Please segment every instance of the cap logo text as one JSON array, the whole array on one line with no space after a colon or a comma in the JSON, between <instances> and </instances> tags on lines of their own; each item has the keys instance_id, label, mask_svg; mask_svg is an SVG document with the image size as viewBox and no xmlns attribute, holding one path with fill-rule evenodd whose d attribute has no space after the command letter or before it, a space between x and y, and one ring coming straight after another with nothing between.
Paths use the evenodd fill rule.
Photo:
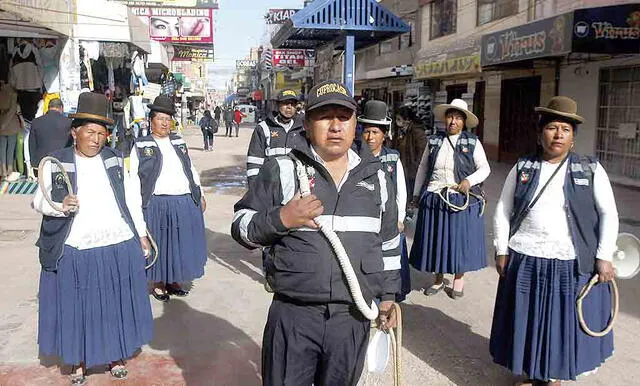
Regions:
<instances>
[{"instance_id":1,"label":"cap logo text","mask_svg":"<svg viewBox=\"0 0 640 386\"><path fill-rule=\"evenodd\" d=\"M330 93L339 93L344 95L348 97L348 95L347 91L342 85L334 83L330 83L322 86L318 88L316 97L320 97Z\"/></svg>"}]
</instances>

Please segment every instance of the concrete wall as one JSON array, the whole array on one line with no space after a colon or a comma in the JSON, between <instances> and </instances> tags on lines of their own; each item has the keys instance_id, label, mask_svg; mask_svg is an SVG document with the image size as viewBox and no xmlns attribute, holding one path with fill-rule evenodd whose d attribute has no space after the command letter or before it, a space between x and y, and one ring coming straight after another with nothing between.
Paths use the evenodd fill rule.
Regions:
<instances>
[{"instance_id":1,"label":"concrete wall","mask_svg":"<svg viewBox=\"0 0 640 386\"><path fill-rule=\"evenodd\" d=\"M567 96L575 100L578 105L578 114L585 118L585 123L580 126L578 134L576 138L576 151L586 154L593 154L596 147L599 101L599 86L600 70L605 68L614 67L621 67L633 65L640 65L640 56L610 60L577 64L568 66L561 69L560 82L560 95Z\"/></svg>"}]
</instances>

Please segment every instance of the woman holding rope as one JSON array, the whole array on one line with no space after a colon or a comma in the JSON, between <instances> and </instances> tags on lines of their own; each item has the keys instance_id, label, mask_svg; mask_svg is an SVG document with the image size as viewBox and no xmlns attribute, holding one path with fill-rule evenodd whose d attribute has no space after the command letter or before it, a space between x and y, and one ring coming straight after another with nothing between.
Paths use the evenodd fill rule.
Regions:
<instances>
[{"instance_id":1,"label":"woman holding rope","mask_svg":"<svg viewBox=\"0 0 640 386\"><path fill-rule=\"evenodd\" d=\"M490 341L490 351L495 362L506 367L516 374L525 374L531 379L524 384L543 385L560 385L560 380L575 380L578 375L593 371L613 354L613 333L600 337L589 336L581 329L576 309L576 300L581 290L595 273L601 282L608 282L615 276L611 261L615 250L618 230L618 214L610 182L605 171L595 158L583 156L572 152L577 126L585 120L577 114L577 105L572 99L559 96L551 99L547 107L535 108L540 115L538 126L541 154L521 158L509 173L496 208L494 226L497 270L500 274ZM582 303L584 319L592 329L602 330L608 323L611 312L611 294L608 285L595 285Z\"/></svg>"},{"instance_id":2,"label":"woman holding rope","mask_svg":"<svg viewBox=\"0 0 640 386\"><path fill-rule=\"evenodd\" d=\"M442 131L430 136L418 170L414 190L413 205L419 207L415 236L410 255L410 264L420 271L436 273L435 283L425 290L425 295L432 296L445 289L444 274L454 274L453 286L447 292L452 299L464 296L464 273L484 268L487 264L485 249L483 216L484 200L480 184L490 175L490 168L483 148L477 136L465 130L476 127L480 121L468 108L467 103L460 99L454 99L451 103L436 106L434 110L436 119L446 122L446 131ZM425 180L427 186L425 192L420 196Z\"/></svg>"},{"instance_id":3,"label":"woman holding rope","mask_svg":"<svg viewBox=\"0 0 640 386\"><path fill-rule=\"evenodd\" d=\"M141 207L132 202L132 192L124 175L123 160L119 152L104 146L108 135L107 126L114 123L107 115L109 101L102 95L95 93L82 93L79 98L77 113L72 115L72 134L74 145L55 152L51 155L60 163L42 162L41 171L42 182L33 202L34 209L43 215L38 247L42 270L40 278L38 342L41 355L57 355L63 364L73 366L70 383L78 385L86 382L86 368L109 363L111 375L118 380L128 377L123 359L130 357L152 338L152 313L147 292L144 255L150 248Z\"/></svg>"},{"instance_id":4,"label":"woman holding rope","mask_svg":"<svg viewBox=\"0 0 640 386\"><path fill-rule=\"evenodd\" d=\"M182 137L171 133L171 123L175 112L172 100L165 96L158 96L153 103L148 105L151 134L137 139L130 160L130 178L138 193L138 201L143 209L146 222L159 247L158 261L147 271L149 281L153 282L152 296L163 303L169 301L171 295L183 297L189 294L180 284L203 276L207 257L203 212L206 208L206 203L201 191L199 176L189 156L187 145Z\"/></svg>"}]
</instances>

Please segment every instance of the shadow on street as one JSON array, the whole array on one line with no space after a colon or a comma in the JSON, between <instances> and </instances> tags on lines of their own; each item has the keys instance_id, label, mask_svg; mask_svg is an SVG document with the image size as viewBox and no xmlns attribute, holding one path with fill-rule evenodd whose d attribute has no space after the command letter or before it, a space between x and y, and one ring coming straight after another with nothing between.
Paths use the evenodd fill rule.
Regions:
<instances>
[{"instance_id":1,"label":"shadow on street","mask_svg":"<svg viewBox=\"0 0 640 386\"><path fill-rule=\"evenodd\" d=\"M261 284L264 284L264 279L261 273L262 266L261 255L259 251L250 251L237 244L230 235L216 232L206 229L205 231L206 235L208 254L209 259L217 263L223 267L238 275L242 274Z\"/></svg>"},{"instance_id":2,"label":"shadow on street","mask_svg":"<svg viewBox=\"0 0 640 386\"><path fill-rule=\"evenodd\" d=\"M168 350L170 355L181 370L186 385L261 385L260 372L260 348L248 335L225 320L210 314L199 311L189 306L184 300L176 299L164 304L164 310L162 316L155 320L154 340L149 344L154 350Z\"/></svg>"},{"instance_id":3,"label":"shadow on street","mask_svg":"<svg viewBox=\"0 0 640 386\"><path fill-rule=\"evenodd\" d=\"M461 385L511 385L518 379L511 375L508 371L493 363L489 353L489 343L488 339L473 332L470 326L448 316L438 309L410 304L402 304L403 325L409 327L404 329L403 346L421 360L456 384Z\"/></svg>"}]
</instances>

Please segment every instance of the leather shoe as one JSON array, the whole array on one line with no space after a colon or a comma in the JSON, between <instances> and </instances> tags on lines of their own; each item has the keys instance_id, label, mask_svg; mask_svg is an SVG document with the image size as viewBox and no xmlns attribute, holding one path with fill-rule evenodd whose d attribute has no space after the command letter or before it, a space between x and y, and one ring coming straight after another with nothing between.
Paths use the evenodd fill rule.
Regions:
<instances>
[{"instance_id":1,"label":"leather shoe","mask_svg":"<svg viewBox=\"0 0 640 386\"><path fill-rule=\"evenodd\" d=\"M151 295L157 300L161 302L167 302L170 300L170 296L167 293L157 292L155 289L151 291Z\"/></svg>"},{"instance_id":2,"label":"leather shoe","mask_svg":"<svg viewBox=\"0 0 640 386\"><path fill-rule=\"evenodd\" d=\"M168 295L172 295L180 297L185 297L189 295L189 291L186 291L179 287L167 286L166 289Z\"/></svg>"}]
</instances>

